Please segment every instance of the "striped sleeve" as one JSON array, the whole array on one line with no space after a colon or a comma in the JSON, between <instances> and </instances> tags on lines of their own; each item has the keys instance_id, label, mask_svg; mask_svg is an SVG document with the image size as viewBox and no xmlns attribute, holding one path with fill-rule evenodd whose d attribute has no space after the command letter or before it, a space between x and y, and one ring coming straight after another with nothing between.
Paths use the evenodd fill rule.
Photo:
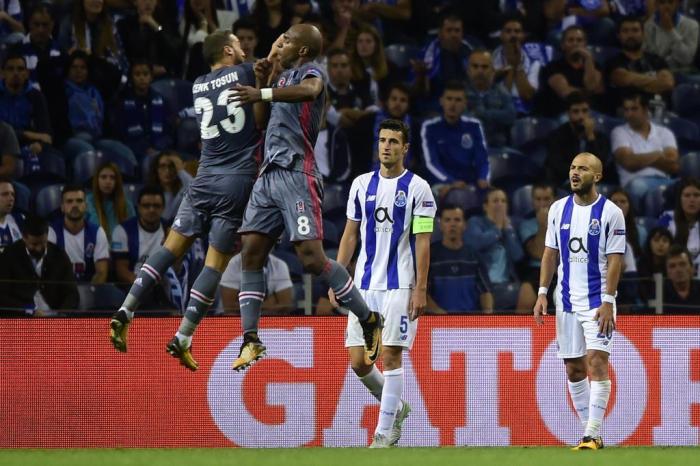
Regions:
<instances>
[{"instance_id":1,"label":"striped sleeve","mask_svg":"<svg viewBox=\"0 0 700 466\"><path fill-rule=\"evenodd\" d=\"M360 198L360 178L358 177L353 181L348 198L346 211L346 215L349 220L357 221L358 222L362 220L362 214Z\"/></svg>"}]
</instances>

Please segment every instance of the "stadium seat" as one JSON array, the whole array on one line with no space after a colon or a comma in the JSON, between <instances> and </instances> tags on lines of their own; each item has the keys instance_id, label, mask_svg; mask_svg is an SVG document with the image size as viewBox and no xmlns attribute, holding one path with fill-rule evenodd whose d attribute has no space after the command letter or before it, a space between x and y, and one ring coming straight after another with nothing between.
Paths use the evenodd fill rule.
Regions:
<instances>
[{"instance_id":1,"label":"stadium seat","mask_svg":"<svg viewBox=\"0 0 700 466\"><path fill-rule=\"evenodd\" d=\"M183 109L193 106L192 87L192 83L188 81L180 79L162 79L152 83L151 86L155 91L162 95L170 112L176 114Z\"/></svg>"},{"instance_id":2,"label":"stadium seat","mask_svg":"<svg viewBox=\"0 0 700 466\"><path fill-rule=\"evenodd\" d=\"M515 309L518 301L519 285L515 283L508 283L507 285L503 284L494 289L494 309L496 312Z\"/></svg>"},{"instance_id":3,"label":"stadium seat","mask_svg":"<svg viewBox=\"0 0 700 466\"><path fill-rule=\"evenodd\" d=\"M559 124L554 120L546 118L527 117L516 120L511 128L511 141L514 146L519 149L530 148L540 145Z\"/></svg>"},{"instance_id":4,"label":"stadium seat","mask_svg":"<svg viewBox=\"0 0 700 466\"><path fill-rule=\"evenodd\" d=\"M515 190L511 198L511 213L524 217L533 211L532 196L532 185L526 185Z\"/></svg>"},{"instance_id":5,"label":"stadium seat","mask_svg":"<svg viewBox=\"0 0 700 466\"><path fill-rule=\"evenodd\" d=\"M442 205L452 205L459 206L464 210L466 218L472 215L482 213L482 201L477 189L473 186L467 186L466 188L462 189L457 188L449 190L441 202Z\"/></svg>"},{"instance_id":6,"label":"stadium seat","mask_svg":"<svg viewBox=\"0 0 700 466\"><path fill-rule=\"evenodd\" d=\"M45 218L55 211L60 208L63 185L61 184L54 184L45 187L38 192L35 201L35 210L38 215Z\"/></svg>"},{"instance_id":7,"label":"stadium seat","mask_svg":"<svg viewBox=\"0 0 700 466\"><path fill-rule=\"evenodd\" d=\"M136 168L138 164L136 157L130 148L119 141L103 139L95 143L95 147L98 151L102 152L106 159L115 163L121 171L122 177L128 180L135 180L138 176Z\"/></svg>"},{"instance_id":8,"label":"stadium seat","mask_svg":"<svg viewBox=\"0 0 700 466\"><path fill-rule=\"evenodd\" d=\"M138 196L140 192L143 187L143 185L139 183L125 183L123 186L123 190L126 196L131 200L135 207L137 206L138 202Z\"/></svg>"},{"instance_id":9,"label":"stadium seat","mask_svg":"<svg viewBox=\"0 0 700 466\"><path fill-rule=\"evenodd\" d=\"M107 160L103 153L90 150L78 155L72 162L73 178L73 182L83 185L88 184L95 173L98 166L106 160Z\"/></svg>"},{"instance_id":10,"label":"stadium seat","mask_svg":"<svg viewBox=\"0 0 700 466\"><path fill-rule=\"evenodd\" d=\"M700 178L700 152L691 152L684 155L680 158L680 172L681 176L691 176Z\"/></svg>"},{"instance_id":11,"label":"stadium seat","mask_svg":"<svg viewBox=\"0 0 700 466\"><path fill-rule=\"evenodd\" d=\"M601 113L597 113L592 116L596 124L596 130L601 132L608 136L609 136L614 128L621 125L625 124L625 120L615 118Z\"/></svg>"},{"instance_id":12,"label":"stadium seat","mask_svg":"<svg viewBox=\"0 0 700 466\"><path fill-rule=\"evenodd\" d=\"M200 133L200 129L196 119L194 118L185 118L179 121L176 133L176 149L180 152L191 154L195 154L199 152Z\"/></svg>"},{"instance_id":13,"label":"stadium seat","mask_svg":"<svg viewBox=\"0 0 700 466\"><path fill-rule=\"evenodd\" d=\"M324 195L322 207L324 215L328 215L331 216L339 212L343 213L343 218L345 213L347 205L347 199L348 193L345 187L339 184L329 184L324 184Z\"/></svg>"},{"instance_id":14,"label":"stadium seat","mask_svg":"<svg viewBox=\"0 0 700 466\"><path fill-rule=\"evenodd\" d=\"M490 176L490 180L493 185L504 189L510 193L516 189L526 184L533 182L537 174L534 171L535 165L529 162L522 154L515 152L502 151L489 154Z\"/></svg>"},{"instance_id":15,"label":"stadium seat","mask_svg":"<svg viewBox=\"0 0 700 466\"><path fill-rule=\"evenodd\" d=\"M395 65L399 68L404 69L410 68L410 60L417 58L420 54L420 48L406 44L392 44L385 47L385 55L387 60Z\"/></svg>"},{"instance_id":16,"label":"stadium seat","mask_svg":"<svg viewBox=\"0 0 700 466\"><path fill-rule=\"evenodd\" d=\"M672 208L672 203L668 200L667 190L672 189L671 185L660 185L656 189L648 191L644 197L643 204L644 207L642 211L648 216L658 218L661 213Z\"/></svg>"},{"instance_id":17,"label":"stadium seat","mask_svg":"<svg viewBox=\"0 0 700 466\"><path fill-rule=\"evenodd\" d=\"M676 117L665 117L663 120L663 124L669 128L674 134L677 140L679 150L681 153L693 150L700 149L700 129L697 124L692 121Z\"/></svg>"},{"instance_id":18,"label":"stadium seat","mask_svg":"<svg viewBox=\"0 0 700 466\"><path fill-rule=\"evenodd\" d=\"M106 313L111 313L121 305L126 294L114 285L110 284L93 285L82 283L77 285L80 298L79 309L85 311L103 311Z\"/></svg>"},{"instance_id":19,"label":"stadium seat","mask_svg":"<svg viewBox=\"0 0 700 466\"><path fill-rule=\"evenodd\" d=\"M620 53L620 49L616 47L608 46L601 46L600 45L596 46L588 47L593 56L596 63L598 63L603 68L609 60L614 57Z\"/></svg>"},{"instance_id":20,"label":"stadium seat","mask_svg":"<svg viewBox=\"0 0 700 466\"><path fill-rule=\"evenodd\" d=\"M600 183L596 185L597 192L601 194L607 198L609 198L611 193L618 187L613 185L602 183Z\"/></svg>"},{"instance_id":21,"label":"stadium seat","mask_svg":"<svg viewBox=\"0 0 700 466\"><path fill-rule=\"evenodd\" d=\"M39 157L39 170L28 174L26 170L27 166L26 163L24 164L25 172L20 181L30 186L34 186L42 184L62 183L67 180L66 173L66 164L61 152L54 150L45 150Z\"/></svg>"},{"instance_id":22,"label":"stadium seat","mask_svg":"<svg viewBox=\"0 0 700 466\"><path fill-rule=\"evenodd\" d=\"M680 117L686 118L697 119L700 115L700 84L696 83L685 83L677 85L674 89L672 95L673 109Z\"/></svg>"},{"instance_id":23,"label":"stadium seat","mask_svg":"<svg viewBox=\"0 0 700 466\"><path fill-rule=\"evenodd\" d=\"M339 244L340 240L340 236L339 232L334 223L328 220L324 219L323 222L323 228L324 238L323 243L326 248L337 248Z\"/></svg>"},{"instance_id":24,"label":"stadium seat","mask_svg":"<svg viewBox=\"0 0 700 466\"><path fill-rule=\"evenodd\" d=\"M303 267L301 262L297 257L296 253L284 250L276 249L273 253L274 255L285 262L289 268L290 274L293 280L301 278L304 273Z\"/></svg>"},{"instance_id":25,"label":"stadium seat","mask_svg":"<svg viewBox=\"0 0 700 466\"><path fill-rule=\"evenodd\" d=\"M12 183L14 187L15 193L15 201L14 208L20 211L25 212L29 212L30 208L31 190L25 185L19 182L13 181Z\"/></svg>"}]
</instances>

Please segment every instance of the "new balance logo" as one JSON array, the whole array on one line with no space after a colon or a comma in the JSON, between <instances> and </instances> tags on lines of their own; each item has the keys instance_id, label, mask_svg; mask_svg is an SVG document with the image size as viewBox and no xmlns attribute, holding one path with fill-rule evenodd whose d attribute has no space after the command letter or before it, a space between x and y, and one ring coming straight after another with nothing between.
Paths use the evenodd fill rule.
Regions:
<instances>
[{"instance_id":1,"label":"new balance logo","mask_svg":"<svg viewBox=\"0 0 700 466\"><path fill-rule=\"evenodd\" d=\"M566 223L568 224L564 224L561 226L561 230L566 230L570 229L570 224Z\"/></svg>"},{"instance_id":2,"label":"new balance logo","mask_svg":"<svg viewBox=\"0 0 700 466\"><path fill-rule=\"evenodd\" d=\"M367 196L367 202L371 202L376 200L376 195L371 195Z\"/></svg>"},{"instance_id":3,"label":"new balance logo","mask_svg":"<svg viewBox=\"0 0 700 466\"><path fill-rule=\"evenodd\" d=\"M179 227L181 226L181 222L179 218L176 218L173 223L173 224L175 227Z\"/></svg>"}]
</instances>

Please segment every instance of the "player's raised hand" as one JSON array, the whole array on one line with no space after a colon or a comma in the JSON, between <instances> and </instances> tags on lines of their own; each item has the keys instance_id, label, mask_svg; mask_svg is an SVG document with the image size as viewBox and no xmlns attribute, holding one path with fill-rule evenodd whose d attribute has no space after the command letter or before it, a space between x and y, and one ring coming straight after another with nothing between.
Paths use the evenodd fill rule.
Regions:
<instances>
[{"instance_id":1,"label":"player's raised hand","mask_svg":"<svg viewBox=\"0 0 700 466\"><path fill-rule=\"evenodd\" d=\"M424 314L426 308L427 302L426 290L415 288L412 293L411 298L409 305L409 316L411 321L413 321Z\"/></svg>"},{"instance_id":2,"label":"player's raised hand","mask_svg":"<svg viewBox=\"0 0 700 466\"><path fill-rule=\"evenodd\" d=\"M261 82L267 82L273 67L272 63L268 58L263 58L256 61L254 65L254 72L257 80Z\"/></svg>"},{"instance_id":3,"label":"player's raised hand","mask_svg":"<svg viewBox=\"0 0 700 466\"><path fill-rule=\"evenodd\" d=\"M255 87L247 86L243 86L239 84L235 84L229 91L229 95L228 102L239 102L240 104L253 103L257 102L262 100L261 95L261 91Z\"/></svg>"},{"instance_id":4,"label":"player's raised hand","mask_svg":"<svg viewBox=\"0 0 700 466\"><path fill-rule=\"evenodd\" d=\"M613 308L611 303L604 302L598 309L596 313L595 318L599 325L599 333L603 334L609 337L611 336L613 331L615 328L615 324L613 312Z\"/></svg>"},{"instance_id":5,"label":"player's raised hand","mask_svg":"<svg viewBox=\"0 0 700 466\"><path fill-rule=\"evenodd\" d=\"M328 297L331 304L336 310L340 307L339 303L338 303L334 292L332 288L329 288L328 293Z\"/></svg>"},{"instance_id":6,"label":"player's raised hand","mask_svg":"<svg viewBox=\"0 0 700 466\"><path fill-rule=\"evenodd\" d=\"M548 300L546 294L541 294L537 296L537 300L533 309L534 319L538 325L542 325L544 322L543 316L547 315Z\"/></svg>"}]
</instances>

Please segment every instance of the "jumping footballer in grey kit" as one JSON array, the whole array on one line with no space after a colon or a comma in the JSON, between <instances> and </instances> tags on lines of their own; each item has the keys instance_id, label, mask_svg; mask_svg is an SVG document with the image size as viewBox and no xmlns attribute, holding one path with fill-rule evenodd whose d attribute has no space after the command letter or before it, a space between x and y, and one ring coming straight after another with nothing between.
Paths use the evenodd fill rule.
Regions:
<instances>
[{"instance_id":1,"label":"jumping footballer in grey kit","mask_svg":"<svg viewBox=\"0 0 700 466\"><path fill-rule=\"evenodd\" d=\"M165 349L191 371L197 370L198 365L191 355L191 341L193 333L213 302L220 278L235 250L235 237L257 173L256 155L260 152L262 140L260 129L266 114L253 111L253 105L242 105L231 100L231 87L236 84L255 85L255 75L252 65L244 62L245 56L238 39L229 31L217 31L206 37L202 53L211 66L211 72L196 79L193 88L194 106L201 132L202 151L197 175L188 188L163 247L146 260L120 309L114 315L110 323L110 339L117 350L126 352L128 327L143 296L155 286L169 267L189 249L197 236L208 234L209 247L204 267L192 287L185 315L177 333L167 345Z\"/></svg>"},{"instance_id":2,"label":"jumping footballer in grey kit","mask_svg":"<svg viewBox=\"0 0 700 466\"><path fill-rule=\"evenodd\" d=\"M275 43L270 55L278 57L282 72L271 88L258 89L250 86L235 86L232 99L241 103L270 102L270 116L266 131L263 166L254 187L239 231L243 236L241 287L239 297L244 337L239 356L233 363L233 370L243 370L265 354L266 349L258 337L258 324L261 306L265 296L263 269L266 259L277 238L285 228L305 270L325 279L333 290L340 304L347 308L357 316L362 326L367 359L373 364L381 350L382 317L379 313L370 311L354 284L347 270L325 255L322 245L323 233L321 208L323 193L321 177L316 165L313 150L323 116L326 94L326 76L313 61L321 52L322 36L318 29L308 23L291 26ZM266 82L273 66L269 59L256 61L255 70L257 82Z\"/></svg>"}]
</instances>

